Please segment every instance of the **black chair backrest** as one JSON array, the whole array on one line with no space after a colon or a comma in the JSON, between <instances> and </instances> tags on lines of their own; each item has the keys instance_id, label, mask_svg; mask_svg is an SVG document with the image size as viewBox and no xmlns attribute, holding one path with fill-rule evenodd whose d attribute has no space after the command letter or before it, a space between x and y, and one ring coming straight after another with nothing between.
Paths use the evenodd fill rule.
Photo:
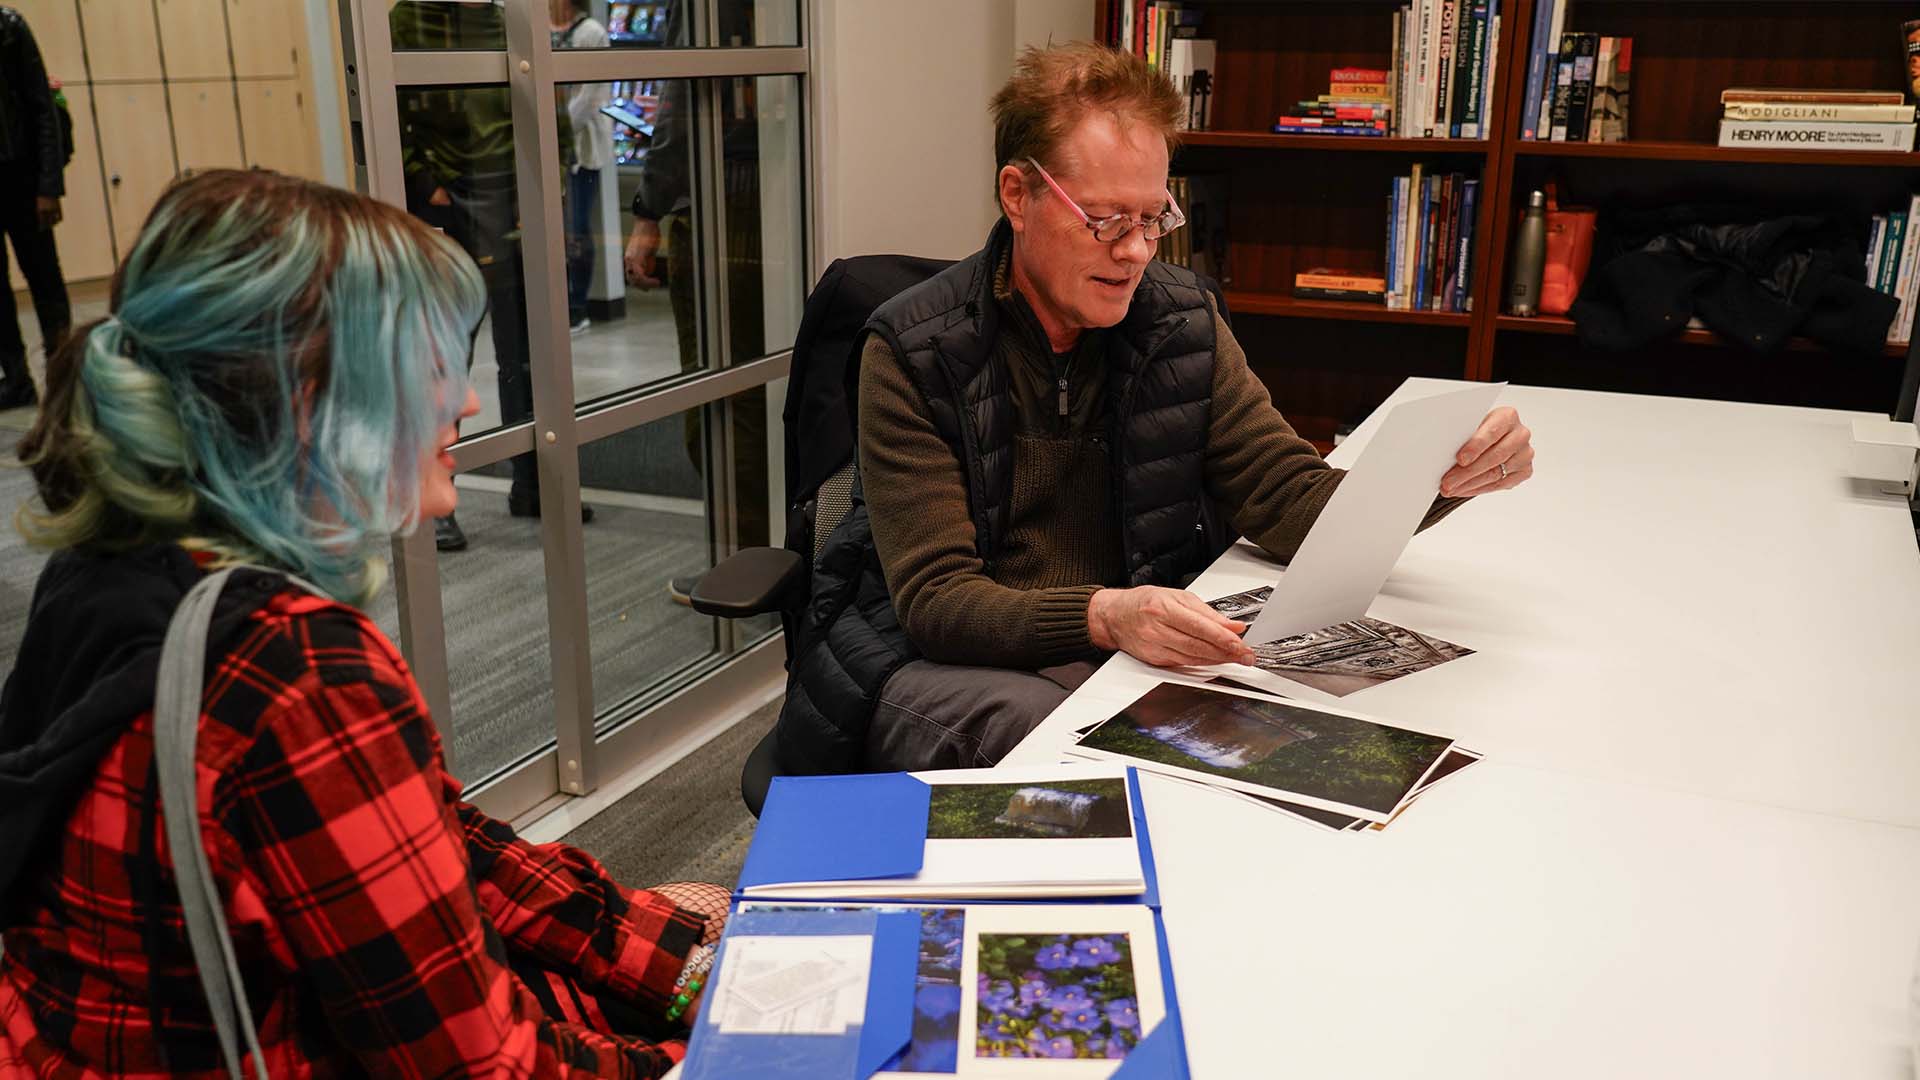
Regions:
<instances>
[{"instance_id":1,"label":"black chair backrest","mask_svg":"<svg viewBox=\"0 0 1920 1080\"><path fill-rule=\"evenodd\" d=\"M788 508L795 509L812 499L817 489L852 460L855 444L858 349L863 325L881 303L945 269L952 261L900 255L867 255L837 260L828 267L806 301L796 337L783 415Z\"/></svg>"}]
</instances>

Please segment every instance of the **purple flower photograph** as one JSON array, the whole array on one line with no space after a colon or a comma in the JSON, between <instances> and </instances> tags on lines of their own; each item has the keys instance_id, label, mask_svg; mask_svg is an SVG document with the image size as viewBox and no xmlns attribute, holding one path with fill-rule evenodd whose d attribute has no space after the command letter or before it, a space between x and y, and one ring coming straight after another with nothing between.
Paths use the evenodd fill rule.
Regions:
<instances>
[{"instance_id":1,"label":"purple flower photograph","mask_svg":"<svg viewBox=\"0 0 1920 1080\"><path fill-rule=\"evenodd\" d=\"M1141 1027L1135 999L1135 978L1127 933L1098 935L1068 934L1017 935L981 933L979 940L976 1057L1121 1059L1138 1042Z\"/></svg>"}]
</instances>

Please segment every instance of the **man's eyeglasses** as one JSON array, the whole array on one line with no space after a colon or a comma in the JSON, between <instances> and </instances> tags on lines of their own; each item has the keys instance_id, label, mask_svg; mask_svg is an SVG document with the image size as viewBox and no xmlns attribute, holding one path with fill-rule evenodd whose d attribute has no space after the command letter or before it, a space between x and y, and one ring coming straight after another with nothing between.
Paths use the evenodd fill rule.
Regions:
<instances>
[{"instance_id":1,"label":"man's eyeglasses","mask_svg":"<svg viewBox=\"0 0 1920 1080\"><path fill-rule=\"evenodd\" d=\"M1174 202L1173 196L1168 190L1166 210L1140 221L1122 213L1096 220L1087 214L1057 183L1035 159L1027 158L1028 162L1048 185L1082 220L1098 241L1109 244L1117 242L1131 233L1136 227L1142 229L1144 238L1151 242L1162 238L1185 223L1186 219Z\"/></svg>"}]
</instances>

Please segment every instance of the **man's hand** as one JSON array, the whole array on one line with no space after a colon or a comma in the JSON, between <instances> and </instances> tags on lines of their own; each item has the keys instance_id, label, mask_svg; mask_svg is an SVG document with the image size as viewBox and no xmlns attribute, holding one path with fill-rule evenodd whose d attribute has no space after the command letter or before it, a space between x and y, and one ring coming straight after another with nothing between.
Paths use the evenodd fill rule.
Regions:
<instances>
[{"instance_id":1,"label":"man's hand","mask_svg":"<svg viewBox=\"0 0 1920 1080\"><path fill-rule=\"evenodd\" d=\"M36 210L39 227L43 230L50 230L60 223L63 219L60 203L60 198L41 196L36 198Z\"/></svg>"},{"instance_id":2,"label":"man's hand","mask_svg":"<svg viewBox=\"0 0 1920 1080\"><path fill-rule=\"evenodd\" d=\"M660 244L661 237L658 223L650 218L636 217L633 229L625 249L624 257L625 275L628 282L642 288L656 288L662 283L656 276L656 257Z\"/></svg>"},{"instance_id":3,"label":"man's hand","mask_svg":"<svg viewBox=\"0 0 1920 1080\"><path fill-rule=\"evenodd\" d=\"M1441 479L1440 494L1449 497L1468 497L1516 487L1533 476L1535 453L1530 441L1531 431L1521 423L1516 409L1502 406L1490 412L1473 435L1457 452L1456 463Z\"/></svg>"},{"instance_id":4,"label":"man's hand","mask_svg":"<svg viewBox=\"0 0 1920 1080\"><path fill-rule=\"evenodd\" d=\"M1153 586L1120 589L1110 588L1094 592L1088 607L1089 632L1094 645L1102 649L1123 651L1153 666L1194 666L1227 663L1251 664L1255 655L1240 639L1247 625L1227 618L1187 591Z\"/></svg>"}]
</instances>

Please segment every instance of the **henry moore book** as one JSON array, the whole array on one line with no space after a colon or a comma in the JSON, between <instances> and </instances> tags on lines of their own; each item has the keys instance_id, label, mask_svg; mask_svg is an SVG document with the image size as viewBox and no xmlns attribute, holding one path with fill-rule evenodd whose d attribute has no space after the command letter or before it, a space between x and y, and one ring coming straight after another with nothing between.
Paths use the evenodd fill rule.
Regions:
<instances>
[{"instance_id":1,"label":"henry moore book","mask_svg":"<svg viewBox=\"0 0 1920 1080\"><path fill-rule=\"evenodd\" d=\"M1815 121L1752 121L1724 119L1720 123L1718 145L1724 147L1882 151L1912 151L1914 144L1915 125L1909 123L1870 123Z\"/></svg>"}]
</instances>

